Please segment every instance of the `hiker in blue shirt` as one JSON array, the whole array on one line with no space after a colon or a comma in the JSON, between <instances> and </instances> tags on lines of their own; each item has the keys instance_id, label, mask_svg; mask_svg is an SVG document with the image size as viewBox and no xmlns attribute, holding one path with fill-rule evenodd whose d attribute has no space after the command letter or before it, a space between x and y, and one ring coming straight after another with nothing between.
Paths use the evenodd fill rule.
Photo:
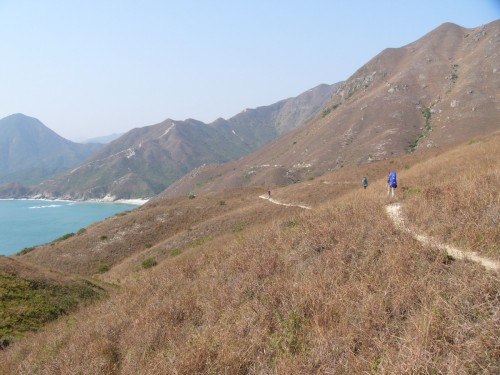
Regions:
<instances>
[{"instance_id":1,"label":"hiker in blue shirt","mask_svg":"<svg viewBox=\"0 0 500 375\"><path fill-rule=\"evenodd\" d=\"M368 181L366 177L363 177L362 179L362 183L363 189L366 189L368 185Z\"/></svg>"},{"instance_id":2,"label":"hiker in blue shirt","mask_svg":"<svg viewBox=\"0 0 500 375\"><path fill-rule=\"evenodd\" d=\"M391 195L393 198L395 194L395 190L397 187L396 171L390 171L389 174L387 182L388 190L388 195Z\"/></svg>"}]
</instances>

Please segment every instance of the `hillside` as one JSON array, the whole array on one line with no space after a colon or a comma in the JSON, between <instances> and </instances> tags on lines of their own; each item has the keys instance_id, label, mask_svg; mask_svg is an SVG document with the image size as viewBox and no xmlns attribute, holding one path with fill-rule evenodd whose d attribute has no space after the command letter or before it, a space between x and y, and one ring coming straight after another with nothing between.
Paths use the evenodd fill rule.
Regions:
<instances>
[{"instance_id":1,"label":"hillside","mask_svg":"<svg viewBox=\"0 0 500 375\"><path fill-rule=\"evenodd\" d=\"M96 283L34 265L25 263L17 259L0 256L0 347L13 343L28 332L41 328L50 321L74 311L79 304L92 302L103 297L106 293L103 288Z\"/></svg>"},{"instance_id":2,"label":"hillside","mask_svg":"<svg viewBox=\"0 0 500 375\"><path fill-rule=\"evenodd\" d=\"M157 374L231 373L236 374L291 373L323 374L328 373L498 373L499 275L473 262L456 260L435 247L419 243L410 233L399 229L386 214L385 206L396 201L387 197L385 182L388 169L397 170L399 180L396 199L410 228L495 259L500 260L498 188L500 168L493 154L500 146L500 132L459 144L425 149L388 160L344 168L304 182L273 190L273 198L280 202L307 205L313 209L282 206L258 197L266 191L259 188L231 189L192 197L158 198L137 209L88 227L84 232L51 246L43 246L15 258L38 264L52 264L54 268L97 275L98 264L106 262L110 269L98 277L120 286L107 300L78 310L69 324L62 320L0 352L0 360L6 373ZM361 176L368 176L368 190L361 190Z\"/></svg>"},{"instance_id":3,"label":"hillside","mask_svg":"<svg viewBox=\"0 0 500 375\"><path fill-rule=\"evenodd\" d=\"M255 150L279 136L301 125L321 109L340 85L336 85L320 85L296 97L283 100L272 105L246 110L227 120L219 119L210 124L190 119L183 121L166 120L159 124L131 130L116 140L105 146L91 158L70 171L56 178L44 181L40 185L32 187L30 194L50 198L59 197L72 199L133 198L144 198L154 196L192 169L208 163L221 163L236 159Z\"/></svg>"},{"instance_id":4,"label":"hillside","mask_svg":"<svg viewBox=\"0 0 500 375\"><path fill-rule=\"evenodd\" d=\"M500 20L469 30L453 24L444 24L416 41L403 47L386 49L362 67L342 85L319 113L304 126L288 133L253 153L231 163L197 168L169 187L164 194L169 197L190 193L200 193L228 187L245 186L280 185L292 183L351 165L374 162L421 149L450 144L499 129L500 54Z\"/></svg>"},{"instance_id":5,"label":"hillside","mask_svg":"<svg viewBox=\"0 0 500 375\"><path fill-rule=\"evenodd\" d=\"M37 119L20 114L14 114L0 120L0 183L19 183L24 185L36 183L78 164L100 148L98 144L79 144L64 139L48 128Z\"/></svg>"}]
</instances>

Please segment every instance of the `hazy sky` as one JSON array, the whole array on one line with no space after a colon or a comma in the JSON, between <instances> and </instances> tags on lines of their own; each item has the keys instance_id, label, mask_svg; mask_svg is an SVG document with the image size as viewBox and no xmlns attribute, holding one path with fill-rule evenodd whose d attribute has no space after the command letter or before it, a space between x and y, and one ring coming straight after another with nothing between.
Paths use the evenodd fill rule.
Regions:
<instances>
[{"instance_id":1,"label":"hazy sky","mask_svg":"<svg viewBox=\"0 0 500 375\"><path fill-rule=\"evenodd\" d=\"M65 138L78 139L111 134L157 123L169 118L179 120L193 118L209 123L219 117L230 118L244 109L267 105L299 94L321 83L332 84L345 79L386 47L400 47L414 41L445 22L452 22L468 28L476 27L500 18L500 0L362 0L273 0L162 0L0 0L0 118L15 113L23 113L36 118Z\"/></svg>"}]
</instances>

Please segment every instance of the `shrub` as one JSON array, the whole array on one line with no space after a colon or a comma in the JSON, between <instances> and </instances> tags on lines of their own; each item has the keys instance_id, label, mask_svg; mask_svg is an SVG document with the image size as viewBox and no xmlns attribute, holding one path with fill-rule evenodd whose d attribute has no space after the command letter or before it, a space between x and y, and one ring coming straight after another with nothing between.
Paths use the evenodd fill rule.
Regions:
<instances>
[{"instance_id":1,"label":"shrub","mask_svg":"<svg viewBox=\"0 0 500 375\"><path fill-rule=\"evenodd\" d=\"M181 249L179 248L174 248L170 250L170 256L173 257L178 255L181 254Z\"/></svg>"},{"instance_id":2,"label":"shrub","mask_svg":"<svg viewBox=\"0 0 500 375\"><path fill-rule=\"evenodd\" d=\"M16 254L17 256L26 254L34 250L36 248L34 247L27 247L23 249Z\"/></svg>"},{"instance_id":3,"label":"shrub","mask_svg":"<svg viewBox=\"0 0 500 375\"><path fill-rule=\"evenodd\" d=\"M234 233L241 232L244 228L244 224L240 223L239 224L235 224L232 228L232 232Z\"/></svg>"},{"instance_id":4,"label":"shrub","mask_svg":"<svg viewBox=\"0 0 500 375\"><path fill-rule=\"evenodd\" d=\"M68 233L54 240L53 242L57 242L62 241L71 237L75 235L75 233Z\"/></svg>"},{"instance_id":5,"label":"shrub","mask_svg":"<svg viewBox=\"0 0 500 375\"><path fill-rule=\"evenodd\" d=\"M148 269L157 265L158 264L156 260L153 258L147 258L143 260L141 264L143 269Z\"/></svg>"},{"instance_id":6,"label":"shrub","mask_svg":"<svg viewBox=\"0 0 500 375\"><path fill-rule=\"evenodd\" d=\"M198 239L192 242L190 246L193 247L198 247L204 244L212 239L212 237L211 236L207 236Z\"/></svg>"},{"instance_id":7,"label":"shrub","mask_svg":"<svg viewBox=\"0 0 500 375\"><path fill-rule=\"evenodd\" d=\"M101 235L100 238L102 240L106 240L107 238L107 236L105 235Z\"/></svg>"},{"instance_id":8,"label":"shrub","mask_svg":"<svg viewBox=\"0 0 500 375\"><path fill-rule=\"evenodd\" d=\"M195 195L191 193L191 195L190 193L188 197L189 199L193 199L197 196Z\"/></svg>"},{"instance_id":9,"label":"shrub","mask_svg":"<svg viewBox=\"0 0 500 375\"><path fill-rule=\"evenodd\" d=\"M78 281L65 284L54 281L27 280L16 276L0 272L0 291L2 291L2 298L0 302L0 341L7 337L20 337L24 332L36 330L45 323L69 312L77 306L79 302L94 300L105 294L103 289L88 281Z\"/></svg>"},{"instance_id":10,"label":"shrub","mask_svg":"<svg viewBox=\"0 0 500 375\"><path fill-rule=\"evenodd\" d=\"M108 264L104 263L100 263L102 264L99 264L97 268L97 272L101 274L106 272L109 271L110 268Z\"/></svg>"},{"instance_id":11,"label":"shrub","mask_svg":"<svg viewBox=\"0 0 500 375\"><path fill-rule=\"evenodd\" d=\"M149 249L150 248L153 246L151 243L146 243L144 244L145 248Z\"/></svg>"},{"instance_id":12,"label":"shrub","mask_svg":"<svg viewBox=\"0 0 500 375\"><path fill-rule=\"evenodd\" d=\"M299 313L295 311L290 311L286 317L277 317L279 330L273 335L272 340L274 346L278 353L282 354L286 353L295 354L305 350L306 345L301 330L303 324L302 319Z\"/></svg>"},{"instance_id":13,"label":"shrub","mask_svg":"<svg viewBox=\"0 0 500 375\"><path fill-rule=\"evenodd\" d=\"M218 204L221 206L225 205L225 201L224 200L220 200Z\"/></svg>"},{"instance_id":14,"label":"shrub","mask_svg":"<svg viewBox=\"0 0 500 375\"><path fill-rule=\"evenodd\" d=\"M403 187L402 190L405 195L410 195L415 194L420 192L420 189L416 187Z\"/></svg>"}]
</instances>

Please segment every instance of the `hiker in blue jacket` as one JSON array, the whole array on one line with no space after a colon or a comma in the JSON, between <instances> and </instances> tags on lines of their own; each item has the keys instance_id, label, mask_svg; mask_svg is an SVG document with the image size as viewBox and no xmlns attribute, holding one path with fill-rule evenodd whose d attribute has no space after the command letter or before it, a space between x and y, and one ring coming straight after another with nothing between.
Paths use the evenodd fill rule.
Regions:
<instances>
[{"instance_id":1,"label":"hiker in blue jacket","mask_svg":"<svg viewBox=\"0 0 500 375\"><path fill-rule=\"evenodd\" d=\"M368 185L368 181L366 177L363 177L362 180L362 185L364 190L366 189Z\"/></svg>"},{"instance_id":2,"label":"hiker in blue jacket","mask_svg":"<svg viewBox=\"0 0 500 375\"><path fill-rule=\"evenodd\" d=\"M393 198L395 194L395 190L397 187L396 171L390 171L389 174L387 182L388 190L388 195L391 195Z\"/></svg>"}]
</instances>

